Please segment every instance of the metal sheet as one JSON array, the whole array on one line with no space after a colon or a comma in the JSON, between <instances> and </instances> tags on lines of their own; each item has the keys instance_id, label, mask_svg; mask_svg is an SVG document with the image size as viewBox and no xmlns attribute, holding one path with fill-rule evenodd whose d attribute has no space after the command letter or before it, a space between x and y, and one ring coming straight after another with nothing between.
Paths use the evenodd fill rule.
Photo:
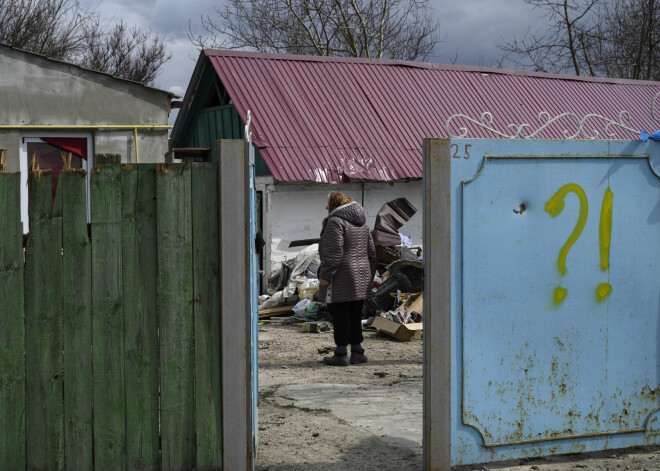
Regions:
<instances>
[{"instance_id":1,"label":"metal sheet","mask_svg":"<svg viewBox=\"0 0 660 471\"><path fill-rule=\"evenodd\" d=\"M452 249L451 354L452 465L497 461L521 457L589 451L659 443L658 405L659 371L660 263L660 146L636 141L533 141L452 140L450 144L462 158L451 158L451 245Z\"/></svg>"},{"instance_id":2,"label":"metal sheet","mask_svg":"<svg viewBox=\"0 0 660 471\"><path fill-rule=\"evenodd\" d=\"M244 123L249 109L253 116L254 142L275 178L284 181L346 182L351 179L388 180L422 177L421 143L427 136L456 137L466 127L467 137L490 138L511 136L520 125L523 136L534 133L534 138L564 139L564 131L581 138L597 136L602 139L634 139L640 129L657 127L651 112L653 98L660 92L660 83L555 75L486 68L382 60L335 58L206 50L201 60L210 60ZM484 117L483 112L490 112L491 121Z\"/></svg>"}]
</instances>

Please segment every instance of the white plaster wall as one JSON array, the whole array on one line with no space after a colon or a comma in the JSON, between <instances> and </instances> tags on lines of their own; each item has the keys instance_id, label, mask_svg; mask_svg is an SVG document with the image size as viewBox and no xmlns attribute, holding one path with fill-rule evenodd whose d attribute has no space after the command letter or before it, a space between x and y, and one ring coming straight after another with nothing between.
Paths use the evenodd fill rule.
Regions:
<instances>
[{"instance_id":1,"label":"white plaster wall","mask_svg":"<svg viewBox=\"0 0 660 471\"><path fill-rule=\"evenodd\" d=\"M3 149L7 151L6 158L7 172L13 173L20 171L20 138L18 130L4 130L0 129L0 149Z\"/></svg>"},{"instance_id":2,"label":"white plaster wall","mask_svg":"<svg viewBox=\"0 0 660 471\"><path fill-rule=\"evenodd\" d=\"M134 134L132 130L113 130L101 131L94 132L94 152L97 154L120 154L122 163L135 163L135 151ZM168 145L167 130L142 130L138 129L138 163L164 163Z\"/></svg>"},{"instance_id":3,"label":"white plaster wall","mask_svg":"<svg viewBox=\"0 0 660 471\"><path fill-rule=\"evenodd\" d=\"M142 124L163 125L167 124L169 108L169 95L165 92L72 65L47 59L41 56L24 52L0 44L0 124L15 125L75 125L116 124L127 125Z\"/></svg>"},{"instance_id":4,"label":"white plaster wall","mask_svg":"<svg viewBox=\"0 0 660 471\"><path fill-rule=\"evenodd\" d=\"M325 209L330 191L335 190L346 194L363 205L367 216L367 224L373 229L377 213L384 203L400 197L406 197L417 209L418 213L399 230L412 238L415 245L422 245L423 223L422 213L423 199L423 184L421 180L407 182L385 183L366 183L335 185L270 183L263 181L257 183L257 189L265 192L263 213L264 237L267 242L264 268L266 276L283 262L295 257L304 247L288 248L291 242L297 240L319 238L322 220L328 214Z\"/></svg>"}]
</instances>

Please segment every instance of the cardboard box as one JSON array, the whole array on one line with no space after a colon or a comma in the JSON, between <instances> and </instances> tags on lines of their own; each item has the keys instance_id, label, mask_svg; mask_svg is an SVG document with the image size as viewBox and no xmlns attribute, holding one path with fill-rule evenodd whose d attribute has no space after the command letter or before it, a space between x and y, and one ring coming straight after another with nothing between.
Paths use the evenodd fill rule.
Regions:
<instances>
[{"instance_id":1,"label":"cardboard box","mask_svg":"<svg viewBox=\"0 0 660 471\"><path fill-rule=\"evenodd\" d=\"M411 294L404 305L408 313L415 311L423 315L423 297L422 293Z\"/></svg>"},{"instance_id":2,"label":"cardboard box","mask_svg":"<svg viewBox=\"0 0 660 471\"><path fill-rule=\"evenodd\" d=\"M382 332L396 339L405 341L416 340L421 340L422 338L423 323L399 324L385 318L379 317L375 317L372 326Z\"/></svg>"}]
</instances>

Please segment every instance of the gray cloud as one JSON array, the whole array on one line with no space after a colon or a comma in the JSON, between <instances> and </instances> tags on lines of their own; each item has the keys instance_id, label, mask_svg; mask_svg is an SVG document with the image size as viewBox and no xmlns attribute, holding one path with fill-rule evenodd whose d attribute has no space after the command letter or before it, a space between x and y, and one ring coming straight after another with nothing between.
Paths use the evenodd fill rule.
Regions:
<instances>
[{"instance_id":1,"label":"gray cloud","mask_svg":"<svg viewBox=\"0 0 660 471\"><path fill-rule=\"evenodd\" d=\"M497 48L495 44L514 39L514 34L520 37L524 34L530 26L534 27L539 24L541 14L540 10L533 10L521 0L463 0L459 2L447 2L443 0L436 0L433 5L436 13L441 21L443 30L447 33L447 40L438 46L432 60L434 62L451 62L456 58L456 64L471 65L496 66L501 53Z\"/></svg>"},{"instance_id":2,"label":"gray cloud","mask_svg":"<svg viewBox=\"0 0 660 471\"><path fill-rule=\"evenodd\" d=\"M530 27L541 26L541 12L532 9L521 0L433 0L432 6L442 25L442 30L447 33L447 40L438 46L430 61L449 63L455 60L456 64L495 66L501 54L495 43L513 39L514 34L520 36ZM220 2L216 0L175 1L171 0L99 0L88 0L88 5L94 7L106 18L122 19L131 24L138 24L157 32L164 37L174 57L164 66L155 86L174 92L182 96L187 86L199 53L186 37L190 24L195 31L200 29L200 16L204 14L213 15L215 8Z\"/></svg>"}]
</instances>

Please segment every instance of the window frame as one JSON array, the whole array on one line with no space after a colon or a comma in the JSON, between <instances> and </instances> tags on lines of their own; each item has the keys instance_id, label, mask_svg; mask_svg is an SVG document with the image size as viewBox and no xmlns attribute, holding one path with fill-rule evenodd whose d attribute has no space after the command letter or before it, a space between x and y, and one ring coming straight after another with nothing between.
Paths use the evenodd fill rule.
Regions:
<instances>
[{"instance_id":1,"label":"window frame","mask_svg":"<svg viewBox=\"0 0 660 471\"><path fill-rule=\"evenodd\" d=\"M40 138L84 138L87 142L87 160L82 159L82 167L86 172L86 191L87 223L91 222L90 181L90 170L93 166L94 162L93 145L93 133L89 132L61 131L45 131L37 131L23 132L19 134L20 144L19 148L20 184L21 219L23 226L23 231L26 235L29 231L29 225L28 204L29 199L28 188L28 169L29 159L26 146L30 143L46 142Z\"/></svg>"}]
</instances>

